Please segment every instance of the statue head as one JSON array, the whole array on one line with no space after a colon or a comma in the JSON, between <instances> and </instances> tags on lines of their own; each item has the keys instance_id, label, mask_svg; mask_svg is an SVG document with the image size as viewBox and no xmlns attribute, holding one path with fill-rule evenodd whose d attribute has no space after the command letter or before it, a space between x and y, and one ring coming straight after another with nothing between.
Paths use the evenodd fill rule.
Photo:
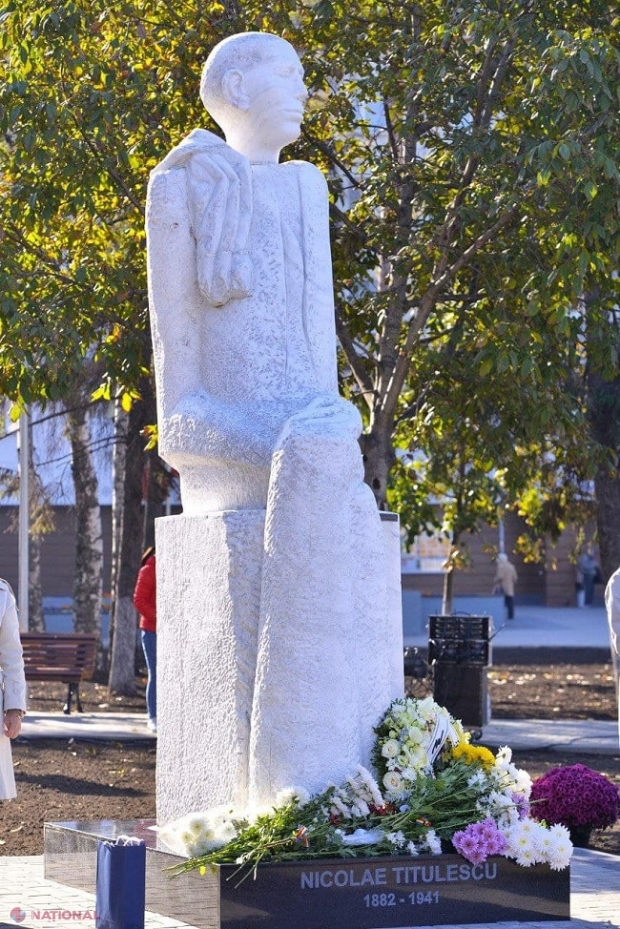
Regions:
<instances>
[{"instance_id":1,"label":"statue head","mask_svg":"<svg viewBox=\"0 0 620 929\"><path fill-rule=\"evenodd\" d=\"M253 160L277 161L281 149L299 136L304 107L308 94L303 81L303 70L297 53L286 40L268 33L247 32L235 35L220 42L211 52L203 68L200 95L206 109L223 130L229 144Z\"/></svg>"}]
</instances>

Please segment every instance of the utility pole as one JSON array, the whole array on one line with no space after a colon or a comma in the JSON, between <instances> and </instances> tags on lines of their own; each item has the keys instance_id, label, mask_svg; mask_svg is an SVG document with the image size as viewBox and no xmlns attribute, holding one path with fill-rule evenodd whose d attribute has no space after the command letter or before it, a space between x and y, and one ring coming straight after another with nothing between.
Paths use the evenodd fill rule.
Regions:
<instances>
[{"instance_id":1,"label":"utility pole","mask_svg":"<svg viewBox=\"0 0 620 929\"><path fill-rule=\"evenodd\" d=\"M18 552L19 568L18 602L19 606L19 623L21 631L28 631L29 623L29 459L28 424L28 414L26 410L20 415L19 426L19 471L20 475L19 490Z\"/></svg>"}]
</instances>

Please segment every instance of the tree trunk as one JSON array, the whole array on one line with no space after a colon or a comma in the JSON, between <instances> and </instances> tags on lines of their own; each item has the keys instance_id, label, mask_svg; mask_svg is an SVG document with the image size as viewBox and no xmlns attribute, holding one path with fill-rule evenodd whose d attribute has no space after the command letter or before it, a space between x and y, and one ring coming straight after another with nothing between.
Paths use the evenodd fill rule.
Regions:
<instances>
[{"instance_id":1,"label":"tree trunk","mask_svg":"<svg viewBox=\"0 0 620 929\"><path fill-rule=\"evenodd\" d=\"M601 560L601 568L604 582L607 583L609 578L620 566L620 474L617 468L607 467L599 467L595 480L595 490L597 505L597 521L599 549Z\"/></svg>"},{"instance_id":2,"label":"tree trunk","mask_svg":"<svg viewBox=\"0 0 620 929\"><path fill-rule=\"evenodd\" d=\"M29 540L29 563L28 567L29 577L28 597L29 603L28 620L29 632L45 632L45 626L43 606L41 571L41 554L42 536L31 534Z\"/></svg>"},{"instance_id":3,"label":"tree trunk","mask_svg":"<svg viewBox=\"0 0 620 929\"><path fill-rule=\"evenodd\" d=\"M75 617L75 631L101 634L101 620L103 585L103 543L101 517L98 495L98 483L91 452L91 433L87 407L73 410L67 414L67 430L72 449L72 473L75 493L76 539L75 573L73 590Z\"/></svg>"},{"instance_id":4,"label":"tree trunk","mask_svg":"<svg viewBox=\"0 0 620 929\"><path fill-rule=\"evenodd\" d=\"M451 615L453 611L454 593L454 576L458 566L459 548L462 533L459 531L453 531L449 554L444 566L445 570L443 583L442 602L442 615Z\"/></svg>"},{"instance_id":5,"label":"tree trunk","mask_svg":"<svg viewBox=\"0 0 620 929\"><path fill-rule=\"evenodd\" d=\"M608 450L608 459L599 466L595 478L595 490L597 514L598 539L603 579L605 584L611 575L620 565L620 377L614 380L606 381L591 372L588 378L589 397L588 416L592 436L597 443Z\"/></svg>"},{"instance_id":6,"label":"tree trunk","mask_svg":"<svg viewBox=\"0 0 620 929\"><path fill-rule=\"evenodd\" d=\"M382 510L387 509L387 490L390 470L395 462L396 458L392 444L392 427L376 423L368 433L364 433L360 438L360 443L364 463L365 481L372 489L376 499L378 508Z\"/></svg>"},{"instance_id":7,"label":"tree trunk","mask_svg":"<svg viewBox=\"0 0 620 929\"><path fill-rule=\"evenodd\" d=\"M116 398L114 402L114 426L113 473L111 517L111 557L109 639L107 654L107 662L108 670L110 665L115 615L120 553L121 548L126 454L129 417L121 405L120 399Z\"/></svg>"},{"instance_id":8,"label":"tree trunk","mask_svg":"<svg viewBox=\"0 0 620 929\"><path fill-rule=\"evenodd\" d=\"M144 516L145 526L145 547L155 546L155 520L164 514L164 506L169 495L172 476L157 453L156 449L153 449L146 454L145 491L146 495ZM152 416L156 416L155 409Z\"/></svg>"},{"instance_id":9,"label":"tree trunk","mask_svg":"<svg viewBox=\"0 0 620 929\"><path fill-rule=\"evenodd\" d=\"M126 441L126 450L120 544L116 572L116 585L113 591L114 613L114 623L112 635L109 686L110 692L128 695L135 694L135 662L137 617L133 602L133 592L144 545L143 482L145 462L144 439L141 433L146 423L147 405L138 401L133 406L128 418Z\"/></svg>"},{"instance_id":10,"label":"tree trunk","mask_svg":"<svg viewBox=\"0 0 620 929\"><path fill-rule=\"evenodd\" d=\"M28 430L28 439L29 449L28 453L29 471L29 496L28 505L30 516L30 527L28 543L28 631L39 632L45 631L41 570L41 553L42 537L41 532L37 531L38 513L38 498L43 496L38 475L33 465L34 457L33 428L29 421Z\"/></svg>"},{"instance_id":11,"label":"tree trunk","mask_svg":"<svg viewBox=\"0 0 620 929\"><path fill-rule=\"evenodd\" d=\"M444 574L442 598L442 605L441 609L442 615L451 615L453 610L454 571L454 568L451 564Z\"/></svg>"}]
</instances>

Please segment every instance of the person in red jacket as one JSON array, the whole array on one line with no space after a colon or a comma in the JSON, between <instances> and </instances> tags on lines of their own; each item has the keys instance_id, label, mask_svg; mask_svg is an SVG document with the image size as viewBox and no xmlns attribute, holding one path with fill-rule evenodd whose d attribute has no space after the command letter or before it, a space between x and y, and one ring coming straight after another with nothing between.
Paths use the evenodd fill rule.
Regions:
<instances>
[{"instance_id":1,"label":"person in red jacket","mask_svg":"<svg viewBox=\"0 0 620 929\"><path fill-rule=\"evenodd\" d=\"M150 731L157 732L156 675L157 654L156 643L156 570L155 547L148 547L142 556L141 567L137 577L133 598L133 602L140 615L139 625L143 650L146 662L148 675L146 691L146 696L148 716L148 727Z\"/></svg>"}]
</instances>

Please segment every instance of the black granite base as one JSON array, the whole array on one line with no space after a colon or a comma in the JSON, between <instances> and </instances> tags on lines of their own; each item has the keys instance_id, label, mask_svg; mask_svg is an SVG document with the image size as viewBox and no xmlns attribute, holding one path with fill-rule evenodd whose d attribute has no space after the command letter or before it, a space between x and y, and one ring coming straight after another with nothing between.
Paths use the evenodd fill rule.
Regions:
<instances>
[{"instance_id":1,"label":"black granite base","mask_svg":"<svg viewBox=\"0 0 620 929\"><path fill-rule=\"evenodd\" d=\"M420 926L520 921L563 920L570 919L570 870L552 871L546 864L525 868L499 856L475 867L456 854L436 857L314 860L264 865L240 883L242 875L236 866L223 866L203 875L195 871L172 878L164 870L184 860L167 851L152 828L154 820L134 822L45 823L45 877L94 894L97 841L128 834L146 841L146 910L184 921L201 929L326 929L407 929Z\"/></svg>"},{"instance_id":2,"label":"black granite base","mask_svg":"<svg viewBox=\"0 0 620 929\"><path fill-rule=\"evenodd\" d=\"M219 923L212 913L215 907L216 897L210 886L216 887L217 881L213 875L202 876L196 871L172 879L165 870L185 860L169 852L158 838L153 828L156 823L153 818L137 821L107 821L44 823L44 874L49 879L94 894L96 882L96 856L97 844L100 839L112 840L127 835L144 840L147 847L146 862L146 910L171 917L203 929L219 929Z\"/></svg>"}]
</instances>

